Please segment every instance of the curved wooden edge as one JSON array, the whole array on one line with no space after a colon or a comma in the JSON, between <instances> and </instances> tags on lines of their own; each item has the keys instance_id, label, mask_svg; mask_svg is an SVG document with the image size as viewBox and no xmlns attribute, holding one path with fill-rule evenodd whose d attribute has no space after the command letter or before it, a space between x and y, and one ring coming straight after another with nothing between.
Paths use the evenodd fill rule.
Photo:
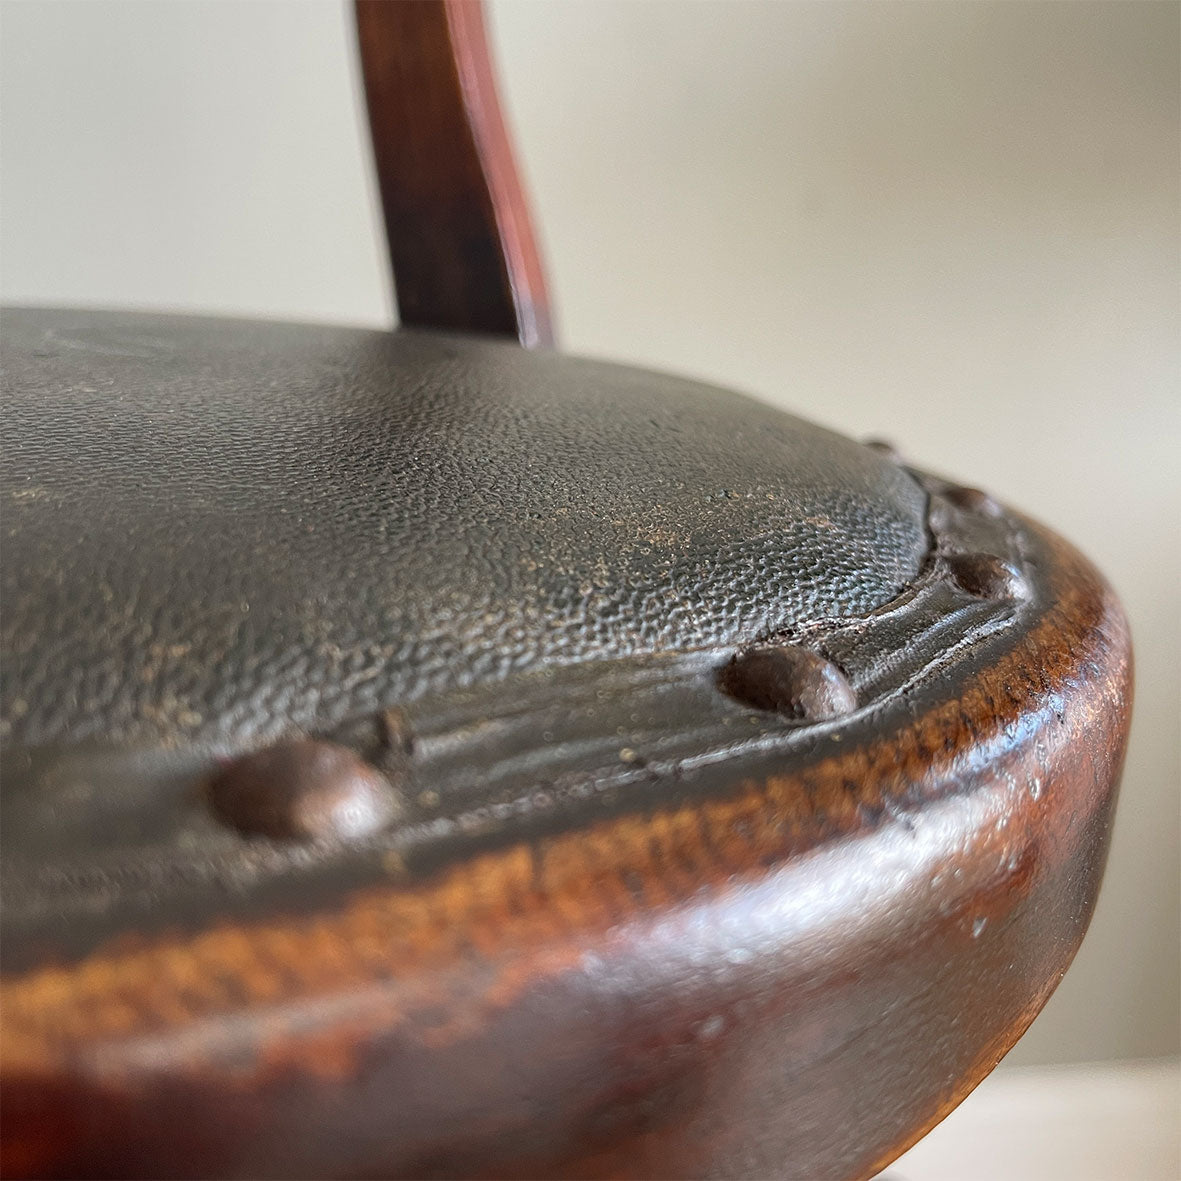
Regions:
<instances>
[{"instance_id":1,"label":"curved wooden edge","mask_svg":"<svg viewBox=\"0 0 1181 1181\"><path fill-rule=\"evenodd\" d=\"M546 284L526 201L499 106L480 0L356 0L356 19L372 140L401 322L411 326L512 336L528 347L551 345L553 338Z\"/></svg>"},{"instance_id":2,"label":"curved wooden edge","mask_svg":"<svg viewBox=\"0 0 1181 1181\"><path fill-rule=\"evenodd\" d=\"M482 855L417 884L373 888L320 915L232 925L105 949L78 964L32 971L3 983L6 1148L16 1173L65 1176L110 1160L121 1175L586 1176L770 1175L871 1176L959 1102L1017 1039L1060 980L1086 928L1101 877L1130 711L1131 665L1126 621L1105 583L1064 541L1028 528L1034 599L1026 622L988 641L958 677L918 687L864 735L777 770L743 764L729 793L704 803L606 820L590 829Z\"/></svg>"}]
</instances>

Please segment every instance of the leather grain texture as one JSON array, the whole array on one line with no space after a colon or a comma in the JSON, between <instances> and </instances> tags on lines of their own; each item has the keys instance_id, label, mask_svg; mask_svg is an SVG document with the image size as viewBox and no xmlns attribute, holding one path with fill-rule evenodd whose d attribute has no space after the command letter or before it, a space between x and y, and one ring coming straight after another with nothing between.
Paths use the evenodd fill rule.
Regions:
<instances>
[{"instance_id":1,"label":"leather grain texture","mask_svg":"<svg viewBox=\"0 0 1181 1181\"><path fill-rule=\"evenodd\" d=\"M5 316L5 346L3 892L5 1173L28 1176L417 1177L870 1177L962 1098L1023 1031L1065 970L1090 917L1105 855L1130 708L1130 653L1124 616L1101 577L1062 540L978 491L923 473L747 399L689 382L467 338L58 311ZM323 828L339 801L377 810L374 826Z\"/></svg>"},{"instance_id":2,"label":"leather grain texture","mask_svg":"<svg viewBox=\"0 0 1181 1181\"><path fill-rule=\"evenodd\" d=\"M120 313L8 310L4 316L3 724L5 741L28 747L93 740L138 746L249 745L296 728L323 728L375 710L548 665L569 665L640 654L729 648L874 611L918 575L928 550L924 493L908 474L869 449L741 396L685 380L470 338Z\"/></svg>"}]
</instances>

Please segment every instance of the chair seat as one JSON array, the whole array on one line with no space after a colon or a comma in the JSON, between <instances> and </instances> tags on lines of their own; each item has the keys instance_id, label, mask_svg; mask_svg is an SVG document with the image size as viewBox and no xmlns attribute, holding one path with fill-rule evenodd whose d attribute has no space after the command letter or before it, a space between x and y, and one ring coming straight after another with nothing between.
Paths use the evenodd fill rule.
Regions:
<instances>
[{"instance_id":1,"label":"chair seat","mask_svg":"<svg viewBox=\"0 0 1181 1181\"><path fill-rule=\"evenodd\" d=\"M896 596L920 571L927 549L922 488L872 451L732 393L623 367L524 352L512 344L412 332L386 333L129 314L9 311L5 317L10 448L6 581L7 694L24 702L10 736L36 745L96 736L130 742L256 743L291 727L320 728L368 711L534 669L654 653L728 649L824 621L863 616Z\"/></svg>"},{"instance_id":2,"label":"chair seat","mask_svg":"<svg viewBox=\"0 0 1181 1181\"><path fill-rule=\"evenodd\" d=\"M4 315L3 793L6 1072L19 1078L17 1149L42 1172L90 1171L105 1151L113 1175L452 1175L455 1171L731 1175L863 1175L903 1148L981 1078L1044 1002L1081 937L1097 889L1126 724L1129 654L1123 617L1101 578L1062 541L991 500L742 396L683 380L471 338L118 313L11 310Z\"/></svg>"}]
</instances>

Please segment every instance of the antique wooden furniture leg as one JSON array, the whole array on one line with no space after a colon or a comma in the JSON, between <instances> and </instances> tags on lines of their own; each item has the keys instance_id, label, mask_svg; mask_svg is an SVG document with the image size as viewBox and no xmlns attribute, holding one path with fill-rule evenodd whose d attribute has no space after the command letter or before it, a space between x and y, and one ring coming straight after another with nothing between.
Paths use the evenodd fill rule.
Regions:
<instances>
[{"instance_id":1,"label":"antique wooden furniture leg","mask_svg":"<svg viewBox=\"0 0 1181 1181\"><path fill-rule=\"evenodd\" d=\"M3 1166L7 1177L871 1177L957 1104L1020 1036L1062 976L1086 928L1102 871L1132 701L1126 622L1106 582L1065 540L992 498L734 394L691 382L519 348L550 338L544 284L497 107L475 4L361 2L357 24L403 328L394 333L109 312L6 311L3 322L6 391L0 785L3 909Z\"/></svg>"}]
</instances>

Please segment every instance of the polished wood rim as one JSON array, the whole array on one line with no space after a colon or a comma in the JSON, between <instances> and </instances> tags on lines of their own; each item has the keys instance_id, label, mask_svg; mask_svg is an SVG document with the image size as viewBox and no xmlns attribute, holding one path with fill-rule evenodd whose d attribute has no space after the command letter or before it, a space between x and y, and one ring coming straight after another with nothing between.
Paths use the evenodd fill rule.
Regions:
<instances>
[{"instance_id":1,"label":"polished wood rim","mask_svg":"<svg viewBox=\"0 0 1181 1181\"><path fill-rule=\"evenodd\" d=\"M788 1160L804 1175L870 1175L946 1114L995 1064L1047 999L1081 939L1098 888L1130 710L1130 651L1125 620L1106 583L1066 542L1024 523L1032 597L1021 624L983 641L969 657L882 707L855 733L775 768L754 757L725 766L728 791L481 853L426 877L370 886L315 914L213 924L203 931L111 944L76 964L43 967L5 980L3 998L8 1147L35 1172L52 1173L116 1150L126 1174L182 1172L171 1118L243 1105L233 1126L182 1141L205 1173L233 1172L243 1159L257 1175L484 1173L674 1175L693 1157L721 1176L742 1160ZM816 1126L836 1110L857 1122L838 1143ZM313 1140L294 1134L313 1111L320 1123ZM60 1135L61 1111L71 1112L71 1136Z\"/></svg>"}]
</instances>

